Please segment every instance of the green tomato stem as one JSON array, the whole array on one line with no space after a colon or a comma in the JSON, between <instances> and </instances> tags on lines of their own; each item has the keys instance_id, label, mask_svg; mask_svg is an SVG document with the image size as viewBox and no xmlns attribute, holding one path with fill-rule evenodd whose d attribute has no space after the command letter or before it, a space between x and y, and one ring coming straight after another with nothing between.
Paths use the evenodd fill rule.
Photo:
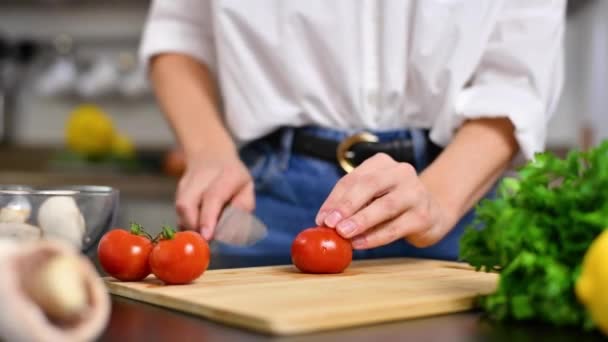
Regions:
<instances>
[{"instance_id":1,"label":"green tomato stem","mask_svg":"<svg viewBox=\"0 0 608 342\"><path fill-rule=\"evenodd\" d=\"M171 240L173 239L175 235L175 231L172 227L168 225L164 225L161 231L153 240L154 244L160 240Z\"/></svg>"},{"instance_id":2,"label":"green tomato stem","mask_svg":"<svg viewBox=\"0 0 608 342\"><path fill-rule=\"evenodd\" d=\"M133 222L131 222L130 227L130 232L135 235L142 236L144 236L151 240L154 240L152 236L146 231L145 230L143 226L137 223Z\"/></svg>"}]
</instances>

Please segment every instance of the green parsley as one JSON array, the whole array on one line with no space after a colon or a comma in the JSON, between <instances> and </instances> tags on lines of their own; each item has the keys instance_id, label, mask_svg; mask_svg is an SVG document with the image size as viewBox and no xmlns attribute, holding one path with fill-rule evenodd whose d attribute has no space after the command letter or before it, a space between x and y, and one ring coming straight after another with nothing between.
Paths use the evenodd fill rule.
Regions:
<instances>
[{"instance_id":1,"label":"green parsley","mask_svg":"<svg viewBox=\"0 0 608 342\"><path fill-rule=\"evenodd\" d=\"M499 185L496 198L483 200L477 207L477 218L466 230L460 242L460 257L478 270L500 272L498 288L495 293L480 299L481 307L493 318L499 320L532 320L545 322L560 326L593 327L590 318L575 296L574 287L585 252L591 243L608 225L608 140L584 153L575 149L562 159L551 153L540 153L517 172L519 177L503 179Z\"/></svg>"}]
</instances>

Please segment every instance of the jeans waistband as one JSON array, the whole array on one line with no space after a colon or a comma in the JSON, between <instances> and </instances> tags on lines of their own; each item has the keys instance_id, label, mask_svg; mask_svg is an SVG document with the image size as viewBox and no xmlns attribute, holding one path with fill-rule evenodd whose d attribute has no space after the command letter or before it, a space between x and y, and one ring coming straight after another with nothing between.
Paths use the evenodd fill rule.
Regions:
<instances>
[{"instance_id":1,"label":"jeans waistband","mask_svg":"<svg viewBox=\"0 0 608 342\"><path fill-rule=\"evenodd\" d=\"M340 141L351 135L364 131L374 134L381 141L386 141L402 139L410 140L415 138L413 136L423 131L416 132L414 129L405 129L385 130L381 131L375 130L340 130L331 128L315 126L303 126L305 127L294 128L292 129L301 131L320 137Z\"/></svg>"},{"instance_id":2,"label":"jeans waistband","mask_svg":"<svg viewBox=\"0 0 608 342\"><path fill-rule=\"evenodd\" d=\"M439 148L430 142L428 135L428 130L424 129L410 128L387 130L365 130L365 131L376 135L381 142L384 141L399 140L403 139L412 141L415 157L415 163L419 171L425 168L436 156L440 152ZM291 154L291 150L293 139L295 132L299 130L316 136L322 138L340 141L351 135L364 130L339 130L332 128L316 126L305 126L301 127L282 127L274 132L259 140L263 141L270 142L282 151L282 155L287 156Z\"/></svg>"}]
</instances>

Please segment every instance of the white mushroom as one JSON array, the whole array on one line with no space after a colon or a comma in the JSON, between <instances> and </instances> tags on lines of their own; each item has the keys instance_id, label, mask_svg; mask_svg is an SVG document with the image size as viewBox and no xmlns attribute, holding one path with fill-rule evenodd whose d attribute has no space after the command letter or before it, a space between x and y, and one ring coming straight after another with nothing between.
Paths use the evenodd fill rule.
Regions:
<instances>
[{"instance_id":1,"label":"white mushroom","mask_svg":"<svg viewBox=\"0 0 608 342\"><path fill-rule=\"evenodd\" d=\"M8 204L4 207L0 209L0 223L7 222L11 223L14 222L18 223L22 223L26 222L29 218L31 213L31 206L29 202L26 197L22 196L14 196Z\"/></svg>"},{"instance_id":2,"label":"white mushroom","mask_svg":"<svg viewBox=\"0 0 608 342\"><path fill-rule=\"evenodd\" d=\"M0 238L7 238L13 240L20 241L24 241L37 240L41 238L41 231L38 227L30 225L25 223L7 222L0 222Z\"/></svg>"},{"instance_id":3,"label":"white mushroom","mask_svg":"<svg viewBox=\"0 0 608 342\"><path fill-rule=\"evenodd\" d=\"M54 321L67 323L77 321L80 315L86 311L87 307L87 291L83 276L78 272L74 271L78 269L80 261L78 256L63 255L59 255L43 261L38 270L31 275L29 281L24 284L26 290L34 302Z\"/></svg>"},{"instance_id":4,"label":"white mushroom","mask_svg":"<svg viewBox=\"0 0 608 342\"><path fill-rule=\"evenodd\" d=\"M85 232L85 221L73 198L68 196L53 196L43 202L38 211L38 223L42 231L44 239L59 239L70 243L77 248L81 248L83 239Z\"/></svg>"},{"instance_id":5,"label":"white mushroom","mask_svg":"<svg viewBox=\"0 0 608 342\"><path fill-rule=\"evenodd\" d=\"M5 239L0 239L0 273L2 277L0 284L0 302L2 306L0 313L0 341L31 341L60 342L93 341L102 333L109 319L110 307L110 299L102 279L98 275L90 260L83 256L70 245L59 241L39 241L20 243Z\"/></svg>"}]
</instances>

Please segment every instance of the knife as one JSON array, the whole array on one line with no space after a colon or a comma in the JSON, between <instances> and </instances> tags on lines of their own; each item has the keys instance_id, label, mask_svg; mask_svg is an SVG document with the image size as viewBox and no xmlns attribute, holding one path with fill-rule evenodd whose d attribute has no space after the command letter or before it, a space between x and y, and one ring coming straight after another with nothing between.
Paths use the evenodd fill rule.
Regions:
<instances>
[{"instance_id":1,"label":"knife","mask_svg":"<svg viewBox=\"0 0 608 342\"><path fill-rule=\"evenodd\" d=\"M267 236L267 227L255 216L246 211L231 205L227 205L224 209L221 215L213 235L213 240L219 241L234 246L250 246Z\"/></svg>"}]
</instances>

